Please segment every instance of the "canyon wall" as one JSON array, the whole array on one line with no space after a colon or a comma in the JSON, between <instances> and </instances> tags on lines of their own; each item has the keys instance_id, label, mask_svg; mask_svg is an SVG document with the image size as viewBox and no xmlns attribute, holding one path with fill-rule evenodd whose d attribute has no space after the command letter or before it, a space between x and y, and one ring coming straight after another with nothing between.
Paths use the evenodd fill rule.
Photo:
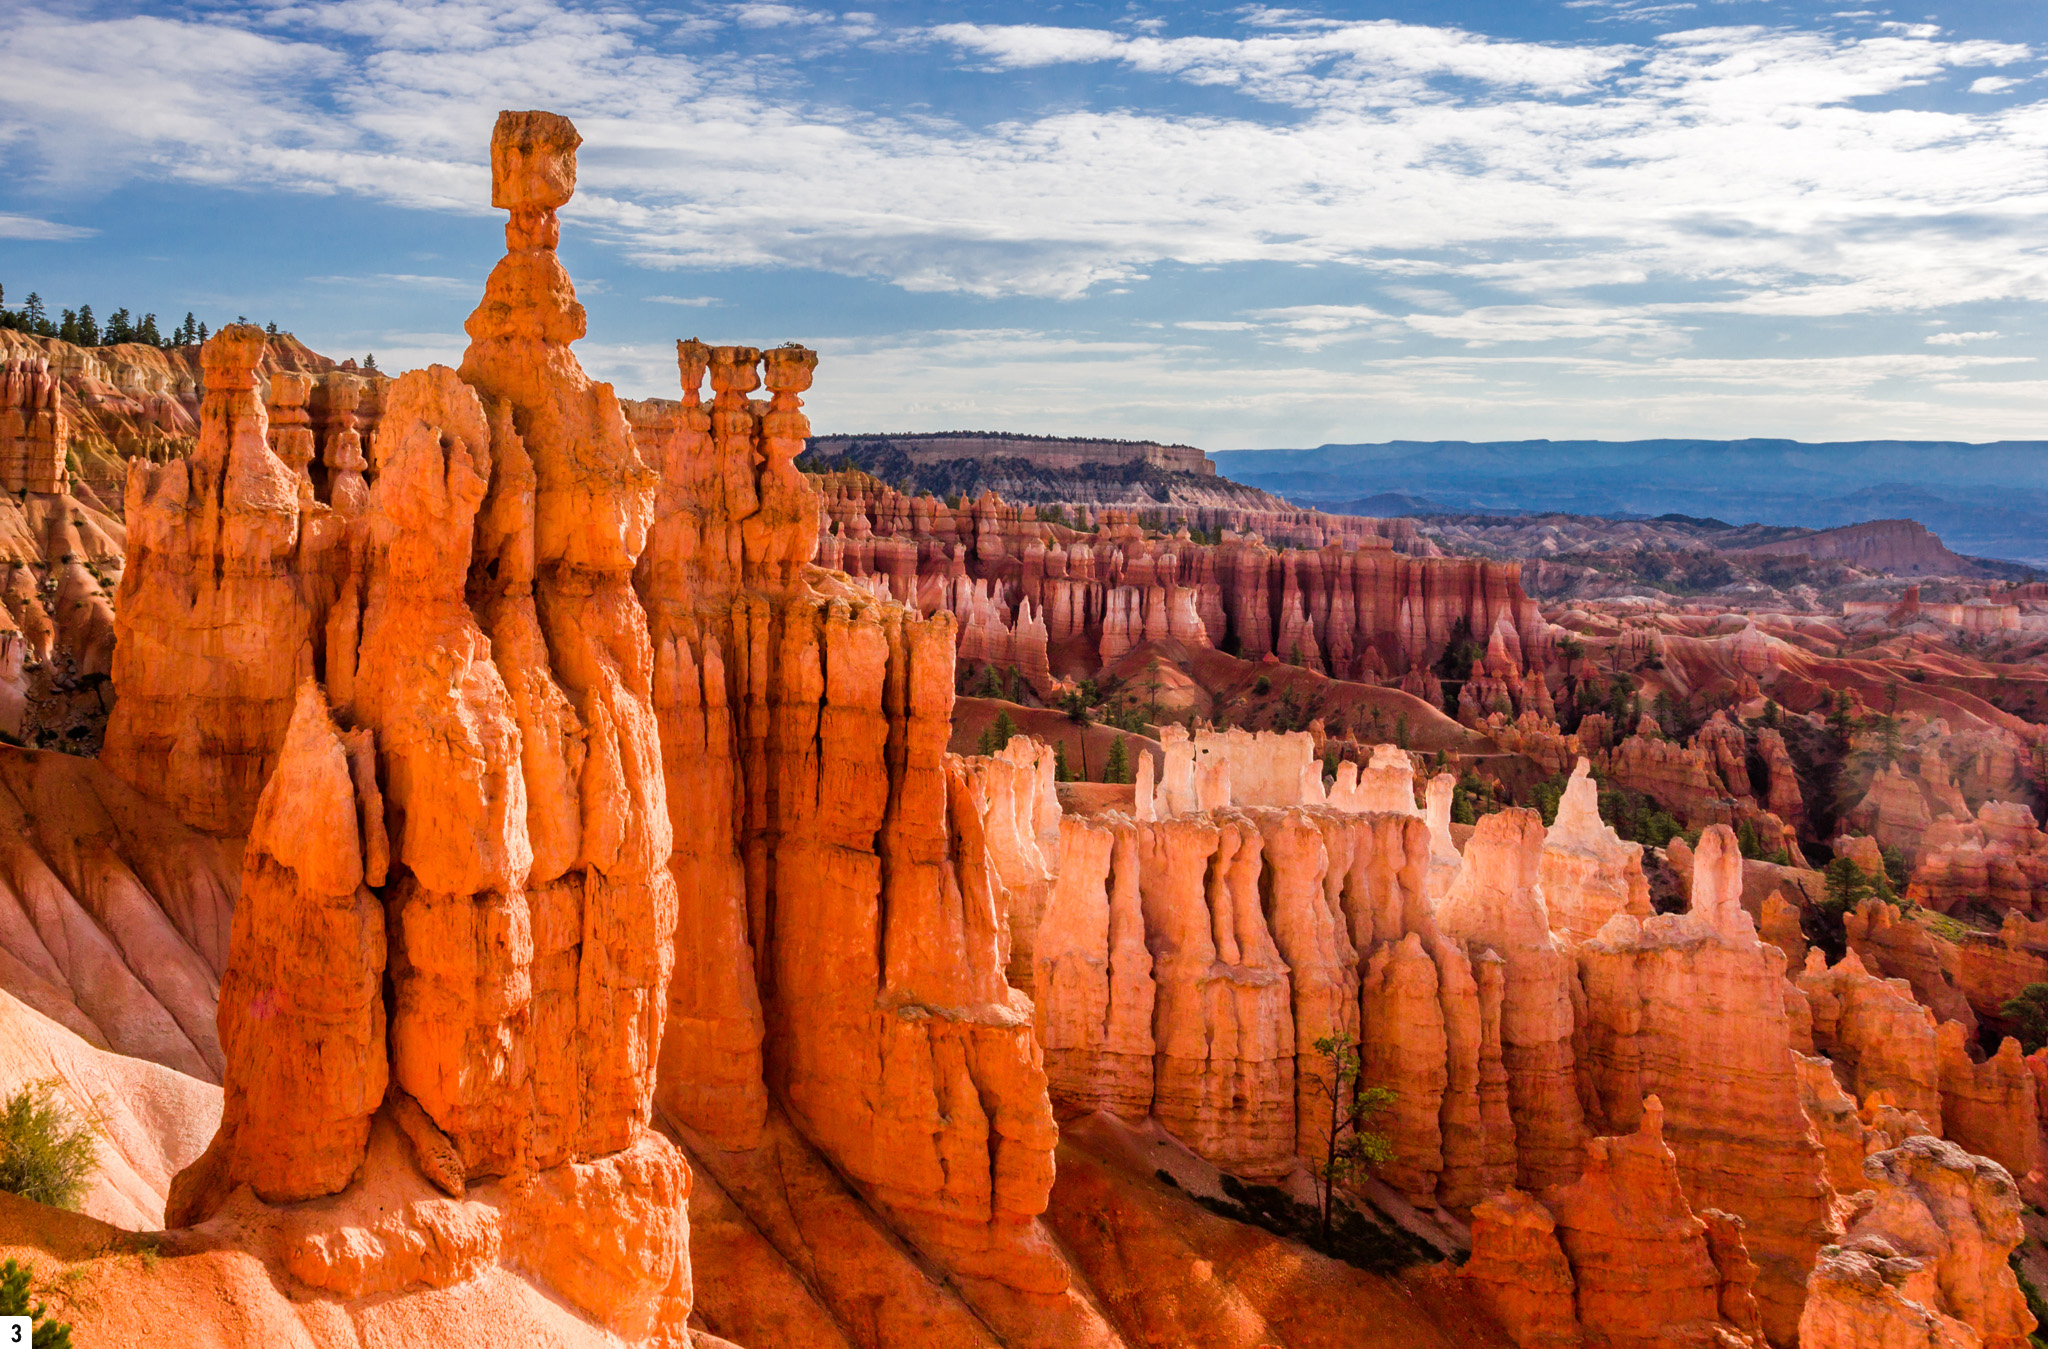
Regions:
<instances>
[{"instance_id":1,"label":"canyon wall","mask_svg":"<svg viewBox=\"0 0 2048 1349\"><path fill-rule=\"evenodd\" d=\"M967 619L973 604L991 608L984 625L1020 637L1017 663L1027 671L1058 664L1055 674L1090 674L1142 641L1169 639L1219 647L1252 660L1270 653L1340 678L1386 683L1429 663L1458 635L1485 637L1505 621L1519 662L1541 664L1551 649L1549 629L1519 584L1519 564L1409 556L1394 550L1408 538L1393 522L1337 517L1320 526L1317 547L1272 546L1256 530L1263 524L1278 534L1290 533L1288 520L1243 519L1225 527L1218 545L1150 534L1127 512L1103 510L1092 533L1038 520L1033 509L1008 506L990 496L952 508L930 497L905 497L868 479L827 477L819 560L858 578L885 578L890 596L930 614L944 607ZM1050 662L1035 653L1041 623Z\"/></svg>"}]
</instances>

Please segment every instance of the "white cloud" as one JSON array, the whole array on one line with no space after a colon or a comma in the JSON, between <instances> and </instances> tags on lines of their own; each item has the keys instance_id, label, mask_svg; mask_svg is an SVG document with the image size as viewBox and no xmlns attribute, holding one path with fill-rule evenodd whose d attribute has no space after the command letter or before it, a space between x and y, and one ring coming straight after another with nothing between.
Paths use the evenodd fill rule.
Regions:
<instances>
[{"instance_id":1,"label":"white cloud","mask_svg":"<svg viewBox=\"0 0 2048 1349\"><path fill-rule=\"evenodd\" d=\"M1558 96L1586 93L1627 59L1622 50L1494 40L1460 30L1380 20L1244 38L1134 36L1112 30L1024 25L944 24L929 30L932 39L976 56L993 69L1014 69L1073 63L1117 62L1142 72L1179 78L1197 84L1236 87L1256 97L1295 106L1386 106L1424 93L1429 80L1443 78L1474 80L1490 86L1534 89Z\"/></svg>"},{"instance_id":2,"label":"white cloud","mask_svg":"<svg viewBox=\"0 0 2048 1349\"><path fill-rule=\"evenodd\" d=\"M931 30L938 47L1002 69L1111 61L1169 79L1234 88L1294 112L1274 118L1079 109L979 126L806 104L788 67L651 45L647 20L545 0L495 7L478 0L329 0L252 13L251 25L154 19L85 20L28 9L0 53L0 142L28 150L45 180L152 172L212 182L354 192L430 209L485 210L479 146L497 106L554 106L577 117L588 144L573 220L647 265L806 267L885 280L911 290L1070 297L1136 280L1160 263L1288 262L1361 266L1414 278L1463 277L1551 303L1584 286L1673 282L1721 287L1736 312L1861 312L2048 292L2048 267L2026 236L2048 195L2048 104L1977 113L1857 110L1852 101L1922 85L1952 67L2032 61L2025 47L1904 34L1858 39L1753 27L1694 29L1639 47L1507 42L1453 29L1387 22L1316 24L1263 12L1245 37L1162 38L1102 29L954 24Z\"/></svg>"},{"instance_id":3,"label":"white cloud","mask_svg":"<svg viewBox=\"0 0 2048 1349\"><path fill-rule=\"evenodd\" d=\"M1458 354L1439 356L1388 355L1346 364L1340 377L1300 348L1232 342L1219 354L1173 342L1079 342L1063 334L1026 329L912 331L819 343L824 367L833 373L805 396L820 432L858 432L905 426L958 429L994 425L1025 432L1165 437L1215 448L1387 439L1782 435L1805 440L1954 436L1956 399L1972 407L1969 439L2037 436L2042 382L2001 378L2035 364L2024 360L1940 354L1792 359ZM672 381L672 359L649 364Z\"/></svg>"},{"instance_id":4,"label":"white cloud","mask_svg":"<svg viewBox=\"0 0 2048 1349\"><path fill-rule=\"evenodd\" d=\"M2000 93L2018 86L2023 81L2011 78L1992 76L1983 76L1973 81L1967 90L1971 93L1988 95Z\"/></svg>"},{"instance_id":5,"label":"white cloud","mask_svg":"<svg viewBox=\"0 0 2048 1349\"><path fill-rule=\"evenodd\" d=\"M1431 336L1461 341L1469 348L1482 348L1501 344L1569 339L1595 342L1593 350L1612 349L1617 345L1634 350L1672 350L1686 345L1686 336L1667 320L1623 308L1582 306L1503 305L1482 307L1451 315L1410 315L1406 321L1409 326Z\"/></svg>"},{"instance_id":6,"label":"white cloud","mask_svg":"<svg viewBox=\"0 0 2048 1349\"><path fill-rule=\"evenodd\" d=\"M756 2L740 4L733 7L733 17L742 27L755 28L806 26L830 24L836 17L829 13L785 4Z\"/></svg>"},{"instance_id":7,"label":"white cloud","mask_svg":"<svg viewBox=\"0 0 2048 1349\"><path fill-rule=\"evenodd\" d=\"M1937 346L1961 346L1971 342L1996 339L2002 335L1996 331L1975 331L1973 332L1944 332L1931 335L1925 339L1926 344Z\"/></svg>"},{"instance_id":8,"label":"white cloud","mask_svg":"<svg viewBox=\"0 0 2048 1349\"><path fill-rule=\"evenodd\" d=\"M99 232L93 229L68 225L19 214L0 213L0 238L34 241L69 241L89 238Z\"/></svg>"},{"instance_id":9,"label":"white cloud","mask_svg":"<svg viewBox=\"0 0 2048 1349\"><path fill-rule=\"evenodd\" d=\"M465 277L387 273L366 276L344 275L328 275L308 277L308 281L316 284L358 287L366 285L402 287L408 289L463 294L481 294L482 280L480 276Z\"/></svg>"},{"instance_id":10,"label":"white cloud","mask_svg":"<svg viewBox=\"0 0 2048 1349\"><path fill-rule=\"evenodd\" d=\"M649 302L678 306L699 308L715 306L723 302L716 297L708 296L683 297L668 295L649 295L641 298Z\"/></svg>"},{"instance_id":11,"label":"white cloud","mask_svg":"<svg viewBox=\"0 0 2048 1349\"><path fill-rule=\"evenodd\" d=\"M296 0L103 18L59 0L16 0L0 52L0 152L15 183L70 193L150 176L242 188L352 194L416 208L485 214L483 144L498 107L551 106L574 117L587 140L570 228L646 266L831 271L916 291L1080 299L1175 268L1310 265L1347 279L1324 305L1187 307L1153 346L976 330L977 366L1056 400L1064 380L1095 413L1185 426L1189 406L1210 404L1250 442L1277 409L1394 406L1424 413L1498 392L1500 417L1597 395L1601 417L1695 416L1709 388L1791 428L1822 416L1907 430L1946 414L1927 380L1972 383L1953 367L1807 366L1795 392L1784 363L1702 366L1690 347L1703 323L1787 326L1850 316L1911 316L1910 361L1961 360L1962 333L1921 344L1918 320L1954 305L2048 303L2048 100L1949 103L1958 84L2031 80L2041 56L2022 44L1963 40L1931 24L1607 30L1628 41L1570 44L1500 40L1455 28L1255 8L1219 37L1038 24L957 24L882 33L889 57L979 84L964 100L980 121L889 99L901 91L808 80L809 52L846 52L885 25L872 14L753 2L657 18L573 0ZM1119 73L1116 107L1066 102L1042 114L1006 97L1018 74L1063 68ZM1273 391L1217 391L1222 347L1272 360ZM746 24L798 33L775 57L724 49ZM1018 406L990 375L962 397L989 411ZM939 396L892 375L876 387L923 406ZM1870 401L1856 408L1827 396L1826 378L1845 379ZM865 372L886 361L874 345L841 353ZM668 356L630 357L603 358L660 375ZM1104 362L1102 388L1073 378L1090 361ZM650 301L703 308L711 297L681 295ZM1399 365L1388 353L1455 352Z\"/></svg>"}]
</instances>

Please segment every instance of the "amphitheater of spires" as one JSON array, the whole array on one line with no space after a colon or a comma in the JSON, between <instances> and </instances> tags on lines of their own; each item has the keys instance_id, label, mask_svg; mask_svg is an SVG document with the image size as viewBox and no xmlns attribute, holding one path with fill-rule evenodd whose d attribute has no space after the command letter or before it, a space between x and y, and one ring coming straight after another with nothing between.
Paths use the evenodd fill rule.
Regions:
<instances>
[{"instance_id":1,"label":"amphitheater of spires","mask_svg":"<svg viewBox=\"0 0 2048 1349\"><path fill-rule=\"evenodd\" d=\"M129 463L110 672L119 694L99 759L0 750L0 808L15 812L0 867L0 1018L71 1093L104 1097L105 1163L83 1216L0 1196L0 1250L91 1282L69 1313L82 1343L148 1343L169 1307L207 1343L732 1346L1313 1346L1374 1335L1409 1346L2023 1346L2034 1322L2007 1259L2022 1239L2022 1196L2046 1196L2037 1098L2048 1054L1974 1053L1958 1016L1936 1017L1926 947L1875 904L1851 914L1847 955L1808 950L1782 894L1759 898L1727 822L1700 835L1679 912L1653 910L1641 848L1604 823L1578 739L1553 823L1524 808L1452 824L1453 780L1391 743L1325 771L1316 734L1164 727L1130 788L1062 793L1049 746L1020 736L991 756L950 754L956 668L976 627L1048 688L1144 639L1285 655L1350 677L1408 681L1455 629L1487 634L1478 674L1533 728L1528 671L1563 656L1509 565L1400 555L1377 533L1286 552L1246 536L1203 547L1106 516L1088 536L988 500L964 508L810 483L798 470L813 352L679 342L680 400L624 404L573 356L586 320L555 250L580 138L558 115L504 112L491 141L492 200L510 219L461 361L372 382L277 367L262 330L231 324L205 344L195 451ZM1313 1207L1322 1113L1352 1090L1317 1044L1355 1042L1365 1083L1388 1087L1391 1160L1339 1205L1405 1257L1390 1262L1267 1229Z\"/></svg>"},{"instance_id":2,"label":"amphitheater of spires","mask_svg":"<svg viewBox=\"0 0 2048 1349\"><path fill-rule=\"evenodd\" d=\"M908 497L864 475L832 475L820 480L825 496L818 555L822 564L877 583L877 591L930 613L944 607L961 622L963 660L1016 666L1042 696L1052 696L1058 682L1108 666L1141 642L1171 639L1198 646L1218 646L1251 660L1273 653L1336 678L1396 685L1435 701L1441 696L1427 662L1458 632L1481 634L1513 656L1513 675L1520 676L1524 650L1539 662L1551 643L1549 628L1519 584L1520 563L1410 556L1394 550L1414 541L1412 521L1323 516L1315 549L1275 548L1245 526L1269 522L1242 512L1218 513L1219 544L1195 544L1185 525L1168 537L1148 529L1130 512L1109 507L1089 514L1087 531L1039 519L1035 507L1007 505L991 495L953 509L931 497Z\"/></svg>"}]
</instances>

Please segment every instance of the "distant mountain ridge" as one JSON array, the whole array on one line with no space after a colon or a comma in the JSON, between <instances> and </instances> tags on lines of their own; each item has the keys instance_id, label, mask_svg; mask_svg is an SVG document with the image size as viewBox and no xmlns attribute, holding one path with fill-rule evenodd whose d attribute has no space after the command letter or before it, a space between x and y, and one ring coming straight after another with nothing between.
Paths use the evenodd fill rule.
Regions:
<instances>
[{"instance_id":1,"label":"distant mountain ridge","mask_svg":"<svg viewBox=\"0 0 2048 1349\"><path fill-rule=\"evenodd\" d=\"M1961 553L2048 565L2048 440L1965 442L1878 440L1815 443L1773 439L1667 441L1532 440L1507 442L1417 441L1325 445L1310 449L1211 451L1221 474L1305 505L1336 510L1367 499L1382 513L1399 495L1419 499L1411 513L1461 512L1655 516L1668 513L1823 529L1877 519L1917 519Z\"/></svg>"}]
</instances>

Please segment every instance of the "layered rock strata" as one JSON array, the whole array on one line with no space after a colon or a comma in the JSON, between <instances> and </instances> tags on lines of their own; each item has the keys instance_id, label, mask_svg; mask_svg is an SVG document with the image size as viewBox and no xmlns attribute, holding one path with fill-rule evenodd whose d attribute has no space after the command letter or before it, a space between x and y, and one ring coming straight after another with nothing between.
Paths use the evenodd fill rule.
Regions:
<instances>
[{"instance_id":1,"label":"layered rock strata","mask_svg":"<svg viewBox=\"0 0 2048 1349\"><path fill-rule=\"evenodd\" d=\"M422 1178L469 1205L490 1240L589 1319L632 1341L681 1337L690 1302L682 1157L647 1129L677 913L645 621L628 580L652 514L653 487L609 388L588 381L567 348L584 324L553 247L574 179L575 130L552 114L506 113L493 139L493 201L511 211L507 249L472 320L463 374L436 366L395 381L376 440L377 477L360 516L319 501L312 481L270 449L252 378L262 333L231 327L212 339L203 450L192 465L134 466L130 498L149 515L161 548L133 595L122 705L162 709L178 737L130 723L117 768L166 771L154 788L216 829L236 826L244 783L273 761L248 817L240 903L219 1005L227 1106L213 1145L173 1183L167 1221L192 1224L230 1207L244 1184L267 1206L340 1197L289 1219L285 1261L299 1280L345 1299L420 1286L402 1267L363 1257L359 1243L408 1242L407 1226L433 1221L417 1201L400 1205L379 1236L352 1235L361 1208L390 1181L389 1141L403 1139ZM282 744L265 743L266 685L280 667L325 678L300 682ZM176 645L218 653L222 685L200 688L165 656ZM210 802L182 794L208 781L224 793ZM190 604L177 582L211 573ZM233 624L227 643L206 622Z\"/></svg>"},{"instance_id":2,"label":"layered rock strata","mask_svg":"<svg viewBox=\"0 0 2048 1349\"><path fill-rule=\"evenodd\" d=\"M60 383L43 356L15 356L0 363L0 486L11 492L63 493L69 482L65 460L66 422Z\"/></svg>"},{"instance_id":3,"label":"layered rock strata","mask_svg":"<svg viewBox=\"0 0 2048 1349\"><path fill-rule=\"evenodd\" d=\"M298 476L269 450L267 412L258 390L264 333L252 325L229 325L211 338L203 351L206 385L197 447L190 456L160 464L131 460L127 489L128 562L118 593L113 679L121 693L107 727L103 759L112 770L195 828L218 835L246 834L253 820L257 798L276 763L300 682L315 675L322 623L347 567L344 518L316 501L301 503Z\"/></svg>"},{"instance_id":4,"label":"layered rock strata","mask_svg":"<svg viewBox=\"0 0 2048 1349\"><path fill-rule=\"evenodd\" d=\"M1747 1224L1747 1248L1760 1269L1756 1291L1771 1338L1783 1342L1797 1326L1804 1278L1830 1226L1826 1157L1809 1132L1794 1057L1784 953L1760 940L1741 902L1741 857L1731 830L1717 825L1701 837L1688 912L1640 919L1620 913L1577 952L1584 1001L1580 1069L1601 1133L1635 1128L1647 1095L1663 1101L1662 1127L1692 1203L1740 1215Z\"/></svg>"},{"instance_id":5,"label":"layered rock strata","mask_svg":"<svg viewBox=\"0 0 2048 1349\"><path fill-rule=\"evenodd\" d=\"M1057 825L1037 817L1049 793L1051 760L976 766L946 757L953 694L954 626L807 568L816 540L814 495L790 465L808 432L800 401L816 358L802 348L758 349L679 344L684 397L671 414L642 424L661 482L637 585L652 617L656 703L674 821L673 869L682 898L669 1034L657 1094L675 1118L725 1150L757 1147L771 1091L799 1131L935 1260L1022 1298L1065 1299L1070 1275L1036 1224L1050 1186L1054 1131L1030 1001L1003 977L1013 951L1026 963L1053 884L1041 851ZM764 377L771 399L749 399Z\"/></svg>"},{"instance_id":6,"label":"layered rock strata","mask_svg":"<svg viewBox=\"0 0 2048 1349\"><path fill-rule=\"evenodd\" d=\"M1309 550L1226 528L1218 545L1149 533L1125 512L1105 512L1090 533L1036 519L1030 508L1010 507L990 496L952 508L930 497L906 497L876 482L828 477L818 559L857 578L882 578L894 598L930 614L946 608L962 621L962 659L971 659L966 634L991 633L991 650L1008 652L1025 671L1046 667L1046 652L1085 648L1089 674L1143 641L1173 640L1228 649L1251 660L1271 653L1339 678L1391 683L1426 666L1458 635L1490 637L1504 622L1513 642L1515 681L1550 657L1551 632L1519 584L1519 563L1403 556L1371 529Z\"/></svg>"},{"instance_id":7,"label":"layered rock strata","mask_svg":"<svg viewBox=\"0 0 2048 1349\"><path fill-rule=\"evenodd\" d=\"M1745 1254L1742 1221L1711 1209L1696 1213L1681 1182L1677 1161L1661 1136L1662 1110L1655 1096L1643 1103L1636 1133L1589 1140L1586 1168L1578 1180L1533 1196L1512 1189L1475 1210L1473 1255L1461 1275L1524 1349L1585 1343L1621 1349L1645 1349L1675 1343L1764 1348L1756 1300L1749 1291L1758 1271Z\"/></svg>"}]
</instances>

